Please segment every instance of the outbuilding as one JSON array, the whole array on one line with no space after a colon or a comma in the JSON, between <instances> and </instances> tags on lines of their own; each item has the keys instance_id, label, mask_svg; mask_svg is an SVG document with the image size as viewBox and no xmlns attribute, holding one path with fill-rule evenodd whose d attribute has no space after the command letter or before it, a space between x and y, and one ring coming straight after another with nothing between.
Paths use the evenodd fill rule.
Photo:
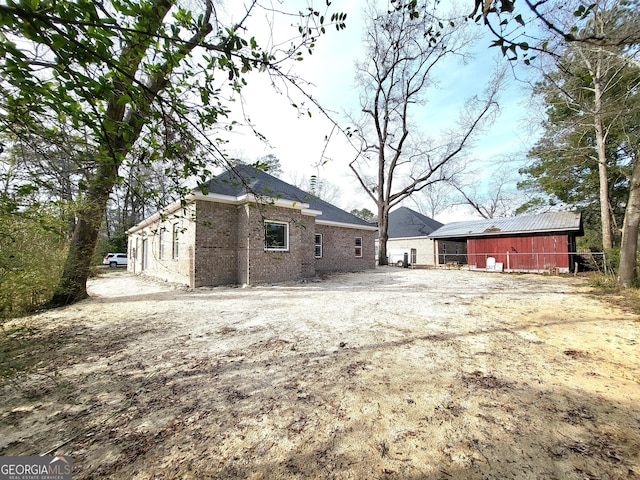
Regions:
<instances>
[{"instance_id":1,"label":"outbuilding","mask_svg":"<svg viewBox=\"0 0 640 480\"><path fill-rule=\"evenodd\" d=\"M443 224L427 216L406 207L400 207L390 212L388 218L387 261L389 265L403 265L406 257L408 264L414 267L435 267L435 242L428 236L434 231L443 226ZM380 241L376 238L376 252Z\"/></svg>"},{"instance_id":2,"label":"outbuilding","mask_svg":"<svg viewBox=\"0 0 640 480\"><path fill-rule=\"evenodd\" d=\"M560 273L572 271L575 267L576 257L576 237L584 235L581 214L576 212L550 212L536 215L526 215L504 218L456 222L444 225L429 236L437 243L439 265L444 265L453 261L468 265L470 269L480 269L531 272L551 271ZM459 245L459 249L465 248L467 254L463 256L451 252L452 245Z\"/></svg>"}]
</instances>

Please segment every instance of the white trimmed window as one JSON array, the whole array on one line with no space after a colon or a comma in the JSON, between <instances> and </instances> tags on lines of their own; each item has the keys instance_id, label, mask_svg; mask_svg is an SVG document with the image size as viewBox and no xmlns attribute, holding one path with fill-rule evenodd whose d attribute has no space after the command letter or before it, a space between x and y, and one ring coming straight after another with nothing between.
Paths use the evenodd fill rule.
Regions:
<instances>
[{"instance_id":1,"label":"white trimmed window","mask_svg":"<svg viewBox=\"0 0 640 480\"><path fill-rule=\"evenodd\" d=\"M322 258L323 252L323 239L322 234L315 234L315 258Z\"/></svg>"},{"instance_id":2,"label":"white trimmed window","mask_svg":"<svg viewBox=\"0 0 640 480\"><path fill-rule=\"evenodd\" d=\"M164 259L165 253L164 253L166 237L166 230L164 227L160 229L159 236L159 258L160 260Z\"/></svg>"},{"instance_id":3,"label":"white trimmed window","mask_svg":"<svg viewBox=\"0 0 640 480\"><path fill-rule=\"evenodd\" d=\"M287 222L269 221L264 221L265 235L265 251L289 251L289 226Z\"/></svg>"},{"instance_id":4,"label":"white trimmed window","mask_svg":"<svg viewBox=\"0 0 640 480\"><path fill-rule=\"evenodd\" d=\"M172 237L172 258L174 259L178 259L179 251L179 225L180 224L177 223L173 224Z\"/></svg>"},{"instance_id":5,"label":"white trimmed window","mask_svg":"<svg viewBox=\"0 0 640 480\"><path fill-rule=\"evenodd\" d=\"M359 258L363 256L362 249L362 237L355 237L355 257Z\"/></svg>"}]
</instances>

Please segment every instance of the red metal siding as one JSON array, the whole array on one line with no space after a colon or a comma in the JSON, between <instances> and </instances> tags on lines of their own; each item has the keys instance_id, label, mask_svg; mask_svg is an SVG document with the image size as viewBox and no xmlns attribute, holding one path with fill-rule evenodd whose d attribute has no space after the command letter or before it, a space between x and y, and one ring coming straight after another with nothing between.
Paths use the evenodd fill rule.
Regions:
<instances>
[{"instance_id":1,"label":"red metal siding","mask_svg":"<svg viewBox=\"0 0 640 480\"><path fill-rule=\"evenodd\" d=\"M491 257L502 263L504 269L519 270L548 270L552 268L569 268L569 237L565 234L558 235L510 237L480 238L468 238L468 263L479 268L486 268L486 258Z\"/></svg>"}]
</instances>

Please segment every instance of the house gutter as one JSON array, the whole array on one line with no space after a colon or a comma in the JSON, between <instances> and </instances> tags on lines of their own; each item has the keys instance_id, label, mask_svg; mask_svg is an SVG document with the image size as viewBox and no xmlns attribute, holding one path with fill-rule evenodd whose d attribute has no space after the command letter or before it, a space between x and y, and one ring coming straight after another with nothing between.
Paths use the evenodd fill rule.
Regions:
<instances>
[{"instance_id":1,"label":"house gutter","mask_svg":"<svg viewBox=\"0 0 640 480\"><path fill-rule=\"evenodd\" d=\"M169 206L147 218L141 222L132 227L126 231L127 234L131 234L136 232L158 221L163 217L169 215L178 210L182 207L184 207L194 199L196 195L189 195L185 197L184 201L179 201L175 202Z\"/></svg>"},{"instance_id":2,"label":"house gutter","mask_svg":"<svg viewBox=\"0 0 640 480\"><path fill-rule=\"evenodd\" d=\"M389 240L428 240L432 239L427 235L423 235L425 236L402 237L391 237L387 239ZM376 240L378 240L377 237Z\"/></svg>"},{"instance_id":3,"label":"house gutter","mask_svg":"<svg viewBox=\"0 0 640 480\"><path fill-rule=\"evenodd\" d=\"M244 195L236 197L237 204L252 203L280 207L296 209L302 210L309 209L309 204L303 202L279 198L257 196L253 194L244 194Z\"/></svg>"},{"instance_id":4,"label":"house gutter","mask_svg":"<svg viewBox=\"0 0 640 480\"><path fill-rule=\"evenodd\" d=\"M192 202L196 200L235 205L240 205L249 203L253 203L265 205L272 205L278 207L297 209L301 210L302 214L317 216L322 214L321 211L310 209L307 203L285 199L268 197L257 197L252 194L245 194L239 197L212 193L207 195L197 194L191 194L186 196L184 200L175 202L169 206L147 218L126 231L127 234L132 234L160 220Z\"/></svg>"},{"instance_id":5,"label":"house gutter","mask_svg":"<svg viewBox=\"0 0 640 480\"><path fill-rule=\"evenodd\" d=\"M371 226L365 225L353 224L338 222L328 221L320 219L316 219L316 224L318 225L333 226L338 227L356 229L374 231L378 230L378 226Z\"/></svg>"}]
</instances>

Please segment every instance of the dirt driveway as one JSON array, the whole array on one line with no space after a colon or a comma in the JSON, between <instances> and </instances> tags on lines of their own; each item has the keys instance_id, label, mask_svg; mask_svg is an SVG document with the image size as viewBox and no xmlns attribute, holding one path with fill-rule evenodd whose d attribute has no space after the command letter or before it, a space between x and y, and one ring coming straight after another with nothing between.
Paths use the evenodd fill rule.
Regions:
<instances>
[{"instance_id":1,"label":"dirt driveway","mask_svg":"<svg viewBox=\"0 0 640 480\"><path fill-rule=\"evenodd\" d=\"M66 454L74 458L74 480L93 478L154 479L250 478L255 479L326 478L455 479L607 479L640 478L640 319L596 299L579 279L553 276L496 274L451 270L411 270L387 267L372 272L331 276L320 281L245 288L182 289L117 272L90 281L91 300L6 324L5 346L16 368L3 370L0 406L0 455Z\"/></svg>"}]
</instances>

